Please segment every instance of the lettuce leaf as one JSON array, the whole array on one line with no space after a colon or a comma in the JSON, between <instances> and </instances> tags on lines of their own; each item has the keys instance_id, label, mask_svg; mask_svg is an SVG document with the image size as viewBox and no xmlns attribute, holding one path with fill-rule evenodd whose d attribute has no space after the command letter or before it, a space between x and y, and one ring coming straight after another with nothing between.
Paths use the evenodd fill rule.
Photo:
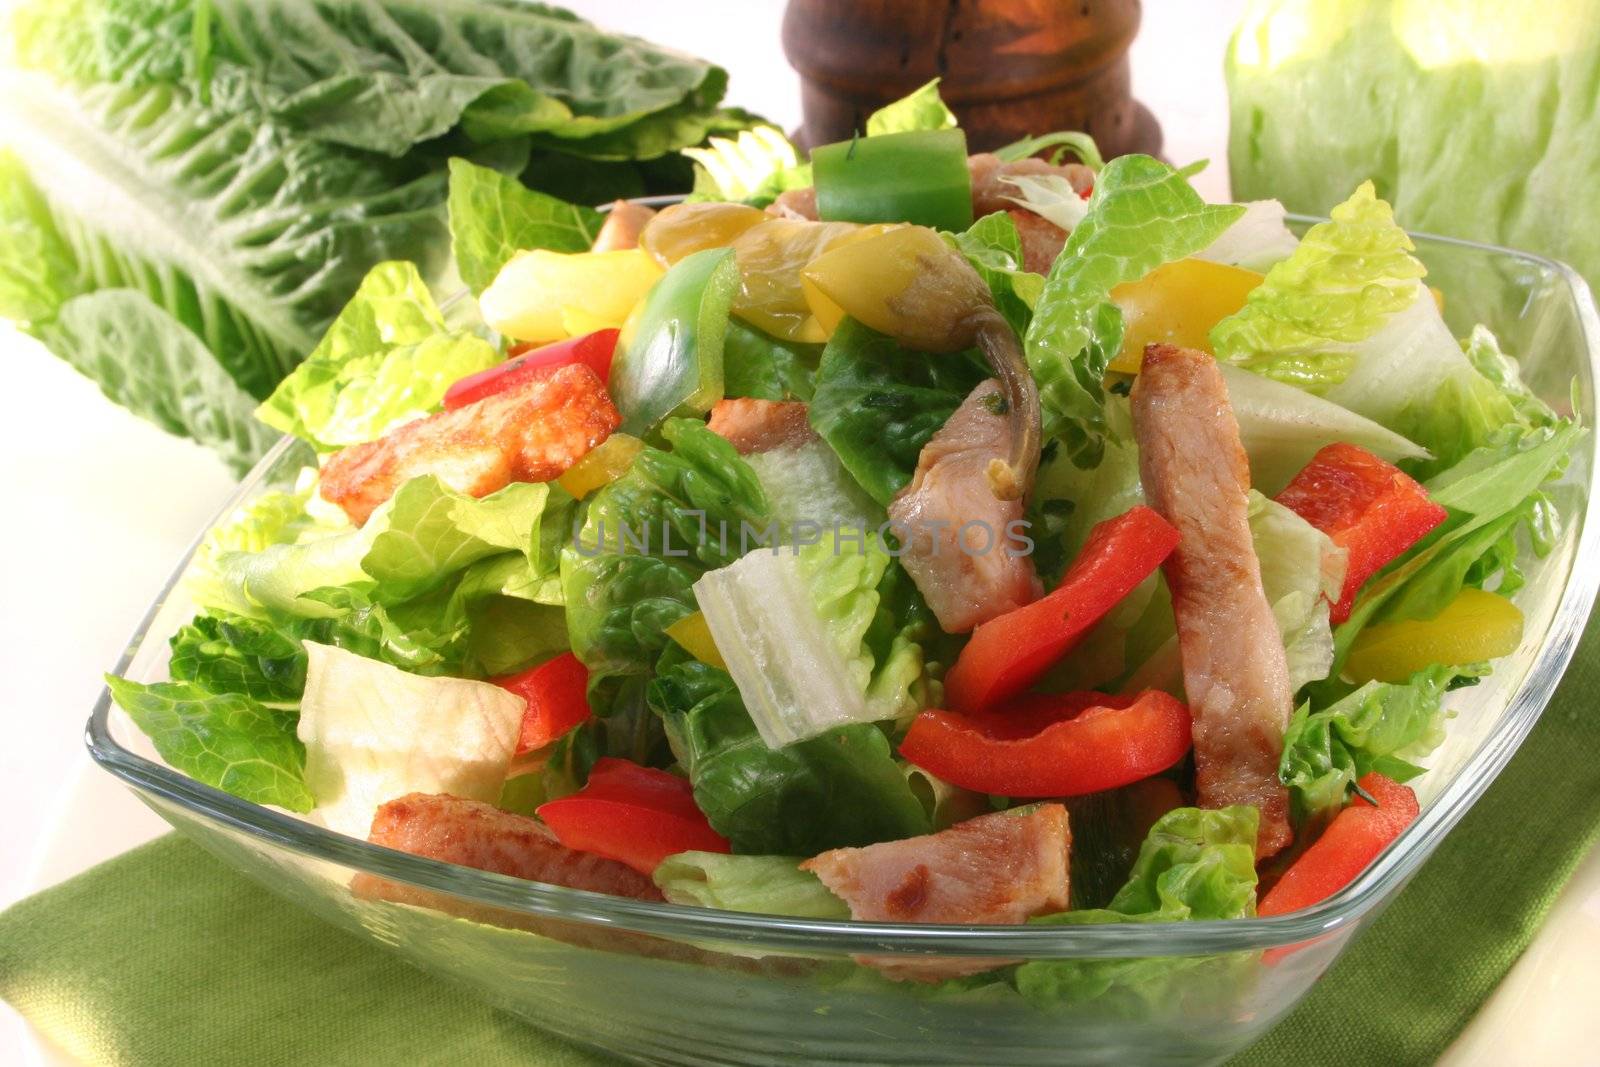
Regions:
<instances>
[{"instance_id":1,"label":"lettuce leaf","mask_svg":"<svg viewBox=\"0 0 1600 1067\"><path fill-rule=\"evenodd\" d=\"M875 533L857 529L849 536L832 534L791 549L755 550L727 567L707 572L692 587L697 602L762 739L775 749L820 735L835 726L907 717L921 708L922 647L906 637L895 641L889 661L879 663L865 640L881 605L877 589L894 563Z\"/></svg>"},{"instance_id":2,"label":"lettuce leaf","mask_svg":"<svg viewBox=\"0 0 1600 1067\"><path fill-rule=\"evenodd\" d=\"M846 317L824 350L809 411L810 423L838 455L846 470L875 501L884 506L911 480L921 449L988 372L975 353L931 356L906 349L888 337Z\"/></svg>"},{"instance_id":3,"label":"lettuce leaf","mask_svg":"<svg viewBox=\"0 0 1600 1067\"><path fill-rule=\"evenodd\" d=\"M1303 388L1322 391L1347 379L1361 356L1359 344L1370 339L1392 316L1429 295L1416 283L1427 271L1411 254L1415 245L1395 223L1389 205L1376 197L1372 182L1363 182L1350 197L1332 209L1330 221L1312 227L1289 257L1272 268L1239 311L1214 326L1210 337L1218 359Z\"/></svg>"},{"instance_id":4,"label":"lettuce leaf","mask_svg":"<svg viewBox=\"0 0 1600 1067\"><path fill-rule=\"evenodd\" d=\"M746 397L773 400L811 400L815 387L815 378L823 347L818 345L776 339L734 317L730 317L723 340L723 394L727 398Z\"/></svg>"},{"instance_id":5,"label":"lettuce leaf","mask_svg":"<svg viewBox=\"0 0 1600 1067\"><path fill-rule=\"evenodd\" d=\"M812 183L810 163L801 163L798 150L779 129L765 125L759 125L739 132L735 138L710 137L704 146L684 148L684 154L695 162L692 200L734 200L764 208L786 190L809 187Z\"/></svg>"},{"instance_id":6,"label":"lettuce leaf","mask_svg":"<svg viewBox=\"0 0 1600 1067\"><path fill-rule=\"evenodd\" d=\"M1192 254L1208 246L1243 214L1242 206L1205 204L1180 172L1146 155L1127 155L1112 161L1098 174L1086 217L1073 231L1044 284L1024 340L1025 353L1040 389L1047 436L1060 436L1072 461L1087 468L1099 462L1104 434L1102 381L1108 362L1121 344L1122 318L1108 296L1115 285L1136 280L1163 263Z\"/></svg>"},{"instance_id":7,"label":"lettuce leaf","mask_svg":"<svg viewBox=\"0 0 1600 1067\"><path fill-rule=\"evenodd\" d=\"M113 697L154 744L162 759L186 775L254 803L269 804L299 812L310 811L314 802L306 781L304 747L296 737L294 713L270 708L247 696L235 693L216 693L192 682L169 682L146 685L109 675L105 679Z\"/></svg>"},{"instance_id":8,"label":"lettuce leaf","mask_svg":"<svg viewBox=\"0 0 1600 1067\"><path fill-rule=\"evenodd\" d=\"M975 221L967 230L947 237L965 256L989 287L997 306L1020 338L1025 334L1044 283L1043 277L1025 270L1021 240L1014 220L1006 212L994 212Z\"/></svg>"},{"instance_id":9,"label":"lettuce leaf","mask_svg":"<svg viewBox=\"0 0 1600 1067\"><path fill-rule=\"evenodd\" d=\"M523 698L491 683L447 677L421 677L335 647L307 642L308 671L296 734L306 747L305 780L316 800L316 815L328 828L365 839L378 805L411 792L442 793L492 803L498 799L516 744L526 707Z\"/></svg>"},{"instance_id":10,"label":"lettuce leaf","mask_svg":"<svg viewBox=\"0 0 1600 1067\"><path fill-rule=\"evenodd\" d=\"M1475 679L1488 674L1487 666L1457 667L1438 665L1420 671L1404 683L1369 682L1314 713L1306 703L1296 711L1286 731L1279 777L1289 789L1296 823L1314 828L1326 824L1343 806L1359 777L1374 769L1398 781L1407 781L1423 772L1408 761L1428 754L1442 739L1442 698L1462 679Z\"/></svg>"},{"instance_id":11,"label":"lettuce leaf","mask_svg":"<svg viewBox=\"0 0 1600 1067\"><path fill-rule=\"evenodd\" d=\"M1294 253L1300 240L1287 228L1285 206L1277 200L1254 200L1243 204L1244 214L1210 245L1195 254L1196 258L1264 273Z\"/></svg>"},{"instance_id":12,"label":"lettuce leaf","mask_svg":"<svg viewBox=\"0 0 1600 1067\"><path fill-rule=\"evenodd\" d=\"M819 919L842 920L851 917L848 906L824 886L814 874L799 869L800 858L777 856L733 855L699 852L685 852L667 857L656 869L652 877L669 902L723 910Z\"/></svg>"},{"instance_id":13,"label":"lettuce leaf","mask_svg":"<svg viewBox=\"0 0 1600 1067\"><path fill-rule=\"evenodd\" d=\"M206 0L129 6L112 0L65 5L37 1L25 6L17 25L18 51L27 60L84 79L142 84L159 81L193 84L217 109L260 111L320 141L395 156L462 126L477 140L494 140L524 134L571 151L602 157L648 158L704 138L726 85L726 72L705 62L632 38L603 32L570 12L541 4L465 0L443 7L414 0L321 0L309 5L279 0Z\"/></svg>"},{"instance_id":14,"label":"lettuce leaf","mask_svg":"<svg viewBox=\"0 0 1600 1067\"><path fill-rule=\"evenodd\" d=\"M932 130L956 127L957 119L944 103L938 91L939 78L934 78L905 96L884 106L867 117L865 136L925 130Z\"/></svg>"},{"instance_id":15,"label":"lettuce leaf","mask_svg":"<svg viewBox=\"0 0 1600 1067\"><path fill-rule=\"evenodd\" d=\"M1329 620L1329 604L1338 599L1343 587L1348 553L1334 545L1331 539L1296 513L1252 490L1249 502L1249 519L1253 542L1260 567L1263 590L1275 616L1285 647L1291 690L1298 692L1305 684L1326 678L1333 664L1334 646Z\"/></svg>"},{"instance_id":16,"label":"lettuce leaf","mask_svg":"<svg viewBox=\"0 0 1600 1067\"><path fill-rule=\"evenodd\" d=\"M706 571L732 563L755 538L773 527L768 500L756 475L728 442L693 419L668 419L660 430L671 451L646 446L627 473L593 495L581 529L561 554L560 571L573 650L590 670L590 704L601 718L613 717L644 730L644 690L666 645L665 627L697 610L690 586ZM640 545L640 538L649 538L649 555Z\"/></svg>"},{"instance_id":17,"label":"lettuce leaf","mask_svg":"<svg viewBox=\"0 0 1600 1067\"><path fill-rule=\"evenodd\" d=\"M389 429L435 410L451 383L501 361L499 353L482 338L466 332L451 332L414 264L394 262L375 266L311 354L276 389L256 413L265 424L301 437L323 452L379 438Z\"/></svg>"},{"instance_id":18,"label":"lettuce leaf","mask_svg":"<svg viewBox=\"0 0 1600 1067\"><path fill-rule=\"evenodd\" d=\"M570 203L526 187L512 177L460 158L449 160L448 215L452 249L458 272L474 295L480 295L507 262L522 250L543 249L559 252L587 252L599 231L605 217L595 209Z\"/></svg>"},{"instance_id":19,"label":"lettuce leaf","mask_svg":"<svg viewBox=\"0 0 1600 1067\"><path fill-rule=\"evenodd\" d=\"M1256 875L1254 854L1258 815L1254 807L1238 806L1220 809L1177 808L1161 817L1149 831L1128 881L1104 909L1069 911L1029 920L1041 925L1085 925L1125 922L1166 922L1243 918L1255 914ZM1099 1010L1122 1012L1158 1007L1166 1011L1203 991L1206 983L1232 978L1234 970L1253 954L1243 956L1041 961L1024 963L1016 972L1016 986L1024 996L1043 1007L1094 1003Z\"/></svg>"},{"instance_id":20,"label":"lettuce leaf","mask_svg":"<svg viewBox=\"0 0 1600 1067\"><path fill-rule=\"evenodd\" d=\"M717 831L730 839L736 853L763 855L812 855L825 850L929 833L929 816L894 759L888 739L876 726L863 724L838 727L810 740L774 750L761 739L728 672L694 661L673 649L663 658L660 672L649 686L649 703L664 724L674 755L690 776L697 804Z\"/></svg>"}]
</instances>

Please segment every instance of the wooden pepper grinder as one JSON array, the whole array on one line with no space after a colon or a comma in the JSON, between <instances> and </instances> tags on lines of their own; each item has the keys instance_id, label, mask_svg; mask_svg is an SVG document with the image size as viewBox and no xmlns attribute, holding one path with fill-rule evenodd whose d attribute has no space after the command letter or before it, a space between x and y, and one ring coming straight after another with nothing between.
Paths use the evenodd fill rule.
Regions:
<instances>
[{"instance_id":1,"label":"wooden pepper grinder","mask_svg":"<svg viewBox=\"0 0 1600 1067\"><path fill-rule=\"evenodd\" d=\"M1140 22L1140 0L788 0L782 35L785 53L802 78L803 125L798 136L806 147L844 140L863 127L868 114L938 75L941 93L966 132L970 151L986 151L1026 136L1066 129L1091 133L1106 158L1130 152L1159 153L1162 133L1154 117L1131 97L1128 50Z\"/></svg>"}]
</instances>

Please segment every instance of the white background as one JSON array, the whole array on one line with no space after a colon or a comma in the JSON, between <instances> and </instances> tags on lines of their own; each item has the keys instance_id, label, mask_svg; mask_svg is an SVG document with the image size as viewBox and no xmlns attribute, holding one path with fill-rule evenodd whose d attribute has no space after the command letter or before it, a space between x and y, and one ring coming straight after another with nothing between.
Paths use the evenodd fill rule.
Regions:
<instances>
[{"instance_id":1,"label":"white background","mask_svg":"<svg viewBox=\"0 0 1600 1067\"><path fill-rule=\"evenodd\" d=\"M0 331L0 358L11 393L0 426L0 650L0 705L6 715L0 749L0 906L144 839L161 825L108 778L93 771L82 751L82 725L100 688L100 674L118 660L124 641L186 546L231 489L232 478L208 452L165 434L104 401L94 386L28 340ZM1590 862L1585 890L1575 886L1564 902L1562 936L1547 936L1473 1029L1478 1042L1459 1052L1455 1063L1593 1062L1600 1039L1594 1013L1559 1010L1600 977L1600 862ZM1196 182L1211 199L1226 198L1226 105L1221 56L1241 1L1146 0L1144 26L1133 52L1134 90L1162 122L1167 157L1178 163L1209 157L1212 166ZM671 4L641 0L568 0L570 5L598 23L711 58L731 71L728 100L792 128L798 121L798 83L778 44L782 0L707 0ZM6 1029L0 1025L0 1062L4 1062Z\"/></svg>"}]
</instances>

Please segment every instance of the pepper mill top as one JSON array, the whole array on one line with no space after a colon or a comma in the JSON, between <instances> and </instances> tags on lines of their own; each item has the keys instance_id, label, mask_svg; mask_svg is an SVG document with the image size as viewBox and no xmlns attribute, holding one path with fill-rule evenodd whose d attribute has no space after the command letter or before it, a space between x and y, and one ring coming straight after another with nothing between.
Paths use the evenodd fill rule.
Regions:
<instances>
[{"instance_id":1,"label":"pepper mill top","mask_svg":"<svg viewBox=\"0 0 1600 1067\"><path fill-rule=\"evenodd\" d=\"M1132 98L1128 52L1140 20L1140 0L788 0L782 36L786 56L802 78L803 123L798 138L807 147L846 139L862 127L870 112L939 76L941 95L960 120L972 151L988 150L1027 136L1070 128L1092 134L1106 159L1129 152L1159 153L1162 132L1153 116Z\"/></svg>"}]
</instances>

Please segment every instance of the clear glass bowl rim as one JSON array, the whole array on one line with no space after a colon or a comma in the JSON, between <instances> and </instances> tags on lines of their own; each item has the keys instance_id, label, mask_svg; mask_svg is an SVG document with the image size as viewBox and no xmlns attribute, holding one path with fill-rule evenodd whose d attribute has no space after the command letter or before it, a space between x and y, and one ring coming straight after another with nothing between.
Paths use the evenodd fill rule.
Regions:
<instances>
[{"instance_id":1,"label":"clear glass bowl rim","mask_svg":"<svg viewBox=\"0 0 1600 1067\"><path fill-rule=\"evenodd\" d=\"M110 690L102 689L86 726L86 744L94 761L135 789L155 795L205 819L298 854L525 915L574 921L682 940L752 944L796 952L1052 958L1105 958L1205 955L1295 944L1348 928L1401 887L1494 780L1543 712L1573 655L1600 584L1600 566L1584 566L1600 552L1600 495L1591 484L1583 514L1574 565L1546 640L1501 719L1431 806L1353 882L1318 905L1282 916L1173 924L1120 923L1086 926L967 926L798 919L638 901L532 882L437 861L354 839L214 789L124 748L110 733ZM1428 244L1457 246L1538 266L1562 279L1575 305L1591 379L1600 392L1600 318L1586 282L1571 266L1545 257L1483 243L1420 233L1411 236ZM205 531L254 494L261 479L294 442L286 437L268 452L190 546L135 631L113 673L124 673L145 639L159 609L173 591ZM1290 221L1310 224L1323 219L1291 214ZM645 198L650 203L669 203L678 198Z\"/></svg>"}]
</instances>

